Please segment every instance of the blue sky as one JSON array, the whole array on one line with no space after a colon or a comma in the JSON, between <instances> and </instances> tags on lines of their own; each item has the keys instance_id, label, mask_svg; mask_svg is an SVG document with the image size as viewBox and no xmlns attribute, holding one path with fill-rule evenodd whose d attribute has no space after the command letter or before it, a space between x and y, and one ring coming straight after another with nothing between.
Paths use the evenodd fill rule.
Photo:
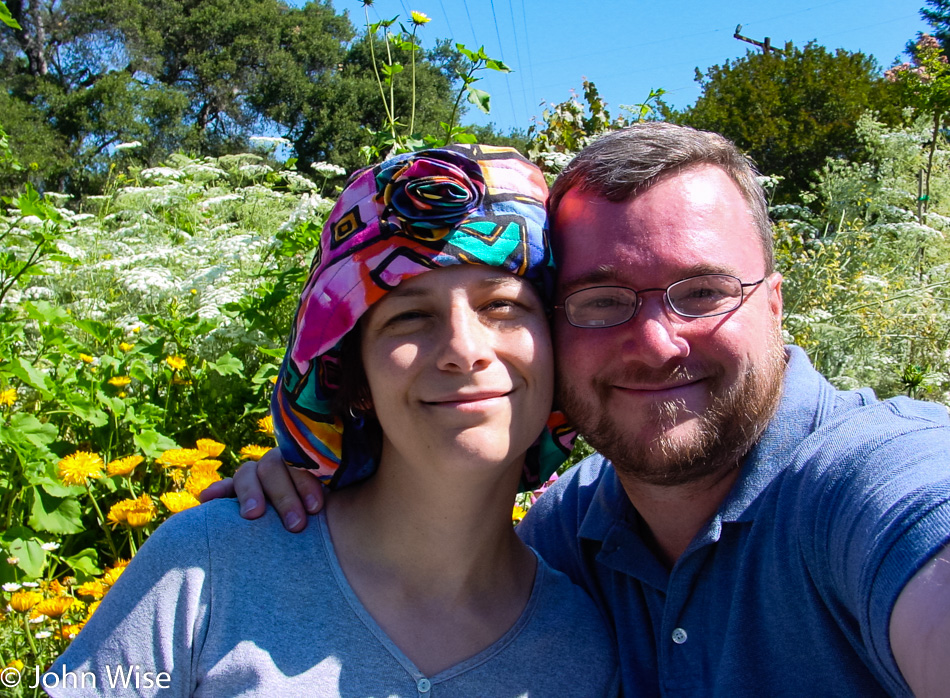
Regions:
<instances>
[{"instance_id":1,"label":"blue sky","mask_svg":"<svg viewBox=\"0 0 950 698\"><path fill-rule=\"evenodd\" d=\"M652 1L642 0L376 0L370 10L371 21L397 16L406 21L410 10L423 12L433 20L419 31L424 46L433 46L437 38L449 38L475 49L483 44L489 56L503 60L514 71L506 76L490 73L478 86L492 94L492 113L484 118L472 107L468 120L480 124L492 121L503 133L514 127L528 129L532 116L541 117L541 102L560 102L569 98L572 89L580 94L584 76L595 83L613 116L619 114L619 105L642 102L653 87L667 90L666 101L679 108L692 104L699 95L694 72L744 55L751 46L732 37L738 24L743 25L742 34L761 41L767 35L778 48L789 40L800 46L812 39L830 49L841 48L873 55L883 70L900 56L907 41L928 28L918 13L925 0L799 0L795 3L773 3L760 0ZM360 0L332 0L337 12L347 10L355 25L363 27L363 9Z\"/></svg>"}]
</instances>

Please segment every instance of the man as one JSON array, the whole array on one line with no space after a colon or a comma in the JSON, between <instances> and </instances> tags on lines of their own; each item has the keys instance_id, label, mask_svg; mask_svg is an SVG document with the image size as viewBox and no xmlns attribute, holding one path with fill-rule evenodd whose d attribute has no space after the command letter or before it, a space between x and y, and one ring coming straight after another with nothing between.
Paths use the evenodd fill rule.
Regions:
<instances>
[{"instance_id":1,"label":"man","mask_svg":"<svg viewBox=\"0 0 950 698\"><path fill-rule=\"evenodd\" d=\"M765 199L746 160L720 136L668 124L641 124L604 136L582 152L555 182L549 203L560 280L554 322L561 404L598 453L567 474L532 508L518 532L547 559L586 588L613 624L623 667L624 693L630 695L945 695L950 682L950 470L950 422L945 407L902 399L879 403L870 391L838 392L814 371L801 349L781 346L782 277L775 273ZM319 488L303 473L285 470L272 456L259 469L288 528L301 528L305 520L292 480L311 511L320 504ZM264 500L252 467L234 481L248 516L259 515Z\"/></svg>"}]
</instances>

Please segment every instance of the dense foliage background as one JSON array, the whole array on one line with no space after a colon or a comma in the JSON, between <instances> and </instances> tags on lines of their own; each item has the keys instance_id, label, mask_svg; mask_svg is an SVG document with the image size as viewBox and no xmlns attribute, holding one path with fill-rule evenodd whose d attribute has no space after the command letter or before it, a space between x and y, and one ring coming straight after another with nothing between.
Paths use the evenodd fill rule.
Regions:
<instances>
[{"instance_id":1,"label":"dense foliage background","mask_svg":"<svg viewBox=\"0 0 950 698\"><path fill-rule=\"evenodd\" d=\"M770 193L785 302L786 339L804 347L822 372L839 387L871 386L883 396L902 394L950 405L950 154L947 142L950 74L944 52L950 9L946 0L926 0L934 35L912 38L906 62L883 71L869 58L812 44L747 55L697 76L704 92L695 105L678 112L667 106L661 89L612 117L591 81L581 96L548 106L542 123L509 135L460 126L466 104L487 110L490 96L477 88L479 71L508 69L482 52L444 42L424 53L416 39L429 20L422 14L359 28L325 1L292 8L277 0L96 0L12 0L0 8L0 441L0 577L6 609L0 616L0 667L43 667L67 645L148 534L167 516L195 503L201 489L273 444L267 406L290 319L322 222L349 171L392 151L474 139L519 147L553 176L590 138L636 120L661 118L723 132L755 159ZM520 499L514 518L531 502Z\"/></svg>"}]
</instances>

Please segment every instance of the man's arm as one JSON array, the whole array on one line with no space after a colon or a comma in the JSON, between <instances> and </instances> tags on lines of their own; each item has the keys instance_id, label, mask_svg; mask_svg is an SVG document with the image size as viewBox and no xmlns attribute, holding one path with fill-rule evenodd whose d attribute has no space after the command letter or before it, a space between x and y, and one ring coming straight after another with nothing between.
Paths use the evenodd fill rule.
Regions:
<instances>
[{"instance_id":1,"label":"man's arm","mask_svg":"<svg viewBox=\"0 0 950 698\"><path fill-rule=\"evenodd\" d=\"M275 448L268 451L258 462L250 461L243 463L233 477L214 483L202 492L199 497L201 503L224 497L235 497L239 500L241 517L255 520L265 513L267 501L277 510L286 529L292 532L302 531L307 525L306 513L315 514L323 508L324 494L322 484L310 470L288 467L281 457L279 449Z\"/></svg>"},{"instance_id":2,"label":"man's arm","mask_svg":"<svg viewBox=\"0 0 950 698\"><path fill-rule=\"evenodd\" d=\"M917 697L945 696L950 685L950 545L946 545L924 565L903 588L895 604L889 625L891 649L905 680Z\"/></svg>"}]
</instances>

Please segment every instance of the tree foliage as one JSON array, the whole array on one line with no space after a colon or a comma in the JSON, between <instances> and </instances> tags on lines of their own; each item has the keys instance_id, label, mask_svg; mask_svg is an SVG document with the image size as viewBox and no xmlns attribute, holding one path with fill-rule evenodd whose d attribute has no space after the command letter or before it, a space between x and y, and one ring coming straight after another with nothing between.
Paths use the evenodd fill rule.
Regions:
<instances>
[{"instance_id":1,"label":"tree foliage","mask_svg":"<svg viewBox=\"0 0 950 698\"><path fill-rule=\"evenodd\" d=\"M873 58L839 49L833 53L811 41L801 49L787 44L785 50L764 53L748 52L744 57L709 68L705 74L696 73L703 92L695 105L680 112L667 111L666 116L672 121L722 133L752 157L763 173L786 178L776 193L780 200L793 199L813 183L813 175L828 158L860 159L862 145L855 135L856 122L865 111L874 110L885 123L896 123L899 118L898 101L892 87L881 76Z\"/></svg>"},{"instance_id":2,"label":"tree foliage","mask_svg":"<svg viewBox=\"0 0 950 698\"><path fill-rule=\"evenodd\" d=\"M938 39L945 53L950 52L950 0L925 0L925 6L920 11L921 16L930 24L934 31L930 33ZM908 52L912 52L913 43L908 45Z\"/></svg>"},{"instance_id":3,"label":"tree foliage","mask_svg":"<svg viewBox=\"0 0 950 698\"><path fill-rule=\"evenodd\" d=\"M312 1L297 9L277 0L9 0L10 15L20 28L0 27L0 79L7 95L18 104L6 128L12 135L38 121L48 126L42 140L68 152L51 163L29 158L25 149L17 152L23 162L37 162L35 170L52 187L78 192L97 189L109 165L107 155L116 144L135 140L145 144L135 155L145 163L154 163L175 150L214 155L245 149L250 135L271 133L289 138L303 166L320 159L348 166L359 164L359 149L384 122L366 48L347 16L336 13L328 0ZM417 123L435 129L451 107L453 74L447 68L455 56L442 46L417 58L416 77ZM407 111L411 102L407 87L396 84L396 102ZM13 139L14 147L27 149L26 141Z\"/></svg>"}]
</instances>

